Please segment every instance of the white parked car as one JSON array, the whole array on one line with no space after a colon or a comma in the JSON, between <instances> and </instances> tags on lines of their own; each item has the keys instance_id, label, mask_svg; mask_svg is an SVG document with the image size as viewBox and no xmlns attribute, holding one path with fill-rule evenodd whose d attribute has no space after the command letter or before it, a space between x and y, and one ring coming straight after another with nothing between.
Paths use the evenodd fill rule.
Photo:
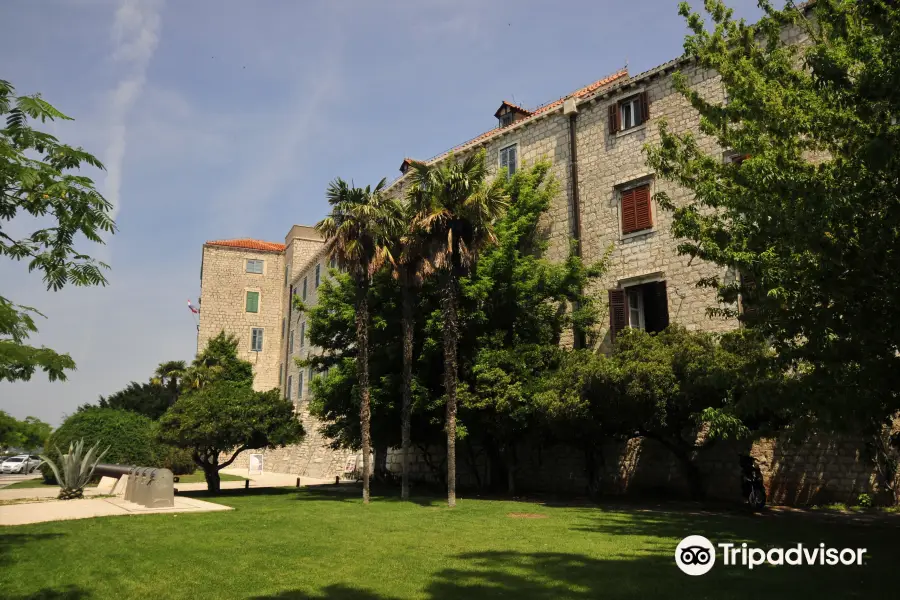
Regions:
<instances>
[{"instance_id":1,"label":"white parked car","mask_svg":"<svg viewBox=\"0 0 900 600\"><path fill-rule=\"evenodd\" d=\"M40 458L36 456L22 455L7 458L0 466L0 473L9 474L13 473L20 474L25 474L33 472L42 462Z\"/></svg>"}]
</instances>

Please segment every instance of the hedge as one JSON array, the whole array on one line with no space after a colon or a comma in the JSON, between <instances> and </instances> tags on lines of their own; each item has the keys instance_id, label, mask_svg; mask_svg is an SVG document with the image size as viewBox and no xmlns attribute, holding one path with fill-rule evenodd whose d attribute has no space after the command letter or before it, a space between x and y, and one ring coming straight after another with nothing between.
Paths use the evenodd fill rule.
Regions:
<instances>
[{"instance_id":1,"label":"hedge","mask_svg":"<svg viewBox=\"0 0 900 600\"><path fill-rule=\"evenodd\" d=\"M105 463L127 465L167 467L179 474L194 471L189 455L185 455L184 451L157 442L155 433L156 423L147 417L131 411L108 408L91 407L80 411L70 416L50 435L45 446L45 453L56 461L58 457L57 448L63 453L67 451L70 443L83 439L88 447L100 441L100 450L110 448L101 460ZM41 468L46 482L54 483L53 473L46 466Z\"/></svg>"}]
</instances>

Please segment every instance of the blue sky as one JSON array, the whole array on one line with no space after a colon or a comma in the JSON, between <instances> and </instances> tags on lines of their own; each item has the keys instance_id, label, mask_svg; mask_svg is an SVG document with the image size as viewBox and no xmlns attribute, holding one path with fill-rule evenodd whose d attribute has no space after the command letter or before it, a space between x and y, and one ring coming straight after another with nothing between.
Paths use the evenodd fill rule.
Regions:
<instances>
[{"instance_id":1,"label":"blue sky","mask_svg":"<svg viewBox=\"0 0 900 600\"><path fill-rule=\"evenodd\" d=\"M403 156L426 159L496 125L492 115L504 98L530 108L551 101L626 65L633 75L680 55L686 29L675 0L571 0L566 3L468 0L181 2L154 0L71 0L67 2L12 0L0 8L0 78L10 80L20 93L38 93L76 120L49 128L66 142L82 146L100 157L108 171L92 173L100 190L115 204L119 230L104 247L81 247L111 265L108 288L45 291L37 273L28 274L23 264L0 263L3 296L40 309L47 317L33 341L71 354L79 367L66 382L49 383L39 374L29 383L0 383L0 408L18 417L34 415L56 425L79 405L118 390L132 380L145 381L159 361L193 358L197 335L185 300L198 297L201 244L210 239L249 237L281 242L292 223L313 224L326 213L325 187L336 175L363 184L396 177ZM754 0L730 0L738 15L752 19L759 14ZM12 230L27 231L28 223L12 222Z\"/></svg>"}]
</instances>

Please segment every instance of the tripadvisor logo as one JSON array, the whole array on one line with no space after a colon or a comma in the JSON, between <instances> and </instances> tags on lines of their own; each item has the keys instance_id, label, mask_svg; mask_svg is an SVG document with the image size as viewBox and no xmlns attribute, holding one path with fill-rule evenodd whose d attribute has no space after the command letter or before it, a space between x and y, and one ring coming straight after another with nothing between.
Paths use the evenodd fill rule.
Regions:
<instances>
[{"instance_id":1,"label":"tripadvisor logo","mask_svg":"<svg viewBox=\"0 0 900 600\"><path fill-rule=\"evenodd\" d=\"M826 547L823 542L816 546L806 546L801 543L788 548L772 548L766 549L748 546L748 544L720 543L714 546L712 542L703 536L691 535L680 541L675 550L675 561L678 568L688 575L697 576L709 572L716 563L716 546L720 549L723 566L741 566L749 569L766 564L774 566L800 566L805 565L838 566L862 565L866 548L839 548Z\"/></svg>"}]
</instances>

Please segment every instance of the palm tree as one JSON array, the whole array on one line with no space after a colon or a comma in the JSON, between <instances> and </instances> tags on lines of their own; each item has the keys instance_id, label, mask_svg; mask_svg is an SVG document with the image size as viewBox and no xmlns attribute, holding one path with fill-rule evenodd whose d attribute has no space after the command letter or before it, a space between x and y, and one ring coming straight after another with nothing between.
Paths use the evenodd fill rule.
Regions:
<instances>
[{"instance_id":1,"label":"palm tree","mask_svg":"<svg viewBox=\"0 0 900 600\"><path fill-rule=\"evenodd\" d=\"M403 367L403 389L401 419L402 478L401 500L409 500L409 455L411 443L411 429L412 379L414 335L414 307L416 292L422 284L423 277L430 272L430 265L424 259L424 239L422 233L416 226L416 206L412 201L404 204L396 203L394 210L398 214L397 226L386 234L385 246L380 249L380 261L389 262L394 276L400 282L402 299L402 314L401 318Z\"/></svg>"},{"instance_id":2,"label":"palm tree","mask_svg":"<svg viewBox=\"0 0 900 600\"><path fill-rule=\"evenodd\" d=\"M177 361L166 361L159 364L151 381L152 383L166 387L172 392L173 398L177 397L177 391L187 369L185 361L175 360Z\"/></svg>"},{"instance_id":3,"label":"palm tree","mask_svg":"<svg viewBox=\"0 0 900 600\"><path fill-rule=\"evenodd\" d=\"M442 291L443 336L444 356L444 386L447 399L446 414L448 506L455 507L456 463L455 451L457 400L457 344L459 335L458 306L460 293L459 280L466 275L484 245L495 242L494 224L507 205L504 182L499 178L487 181L484 150L458 161L452 157L438 165L413 164L414 171L409 196L416 213L415 226L426 234L428 260L440 274Z\"/></svg>"},{"instance_id":4,"label":"palm tree","mask_svg":"<svg viewBox=\"0 0 900 600\"><path fill-rule=\"evenodd\" d=\"M396 227L397 216L394 203L383 194L386 180L382 179L373 189L369 186L358 188L338 178L329 184L326 195L331 208L330 214L316 225L316 229L332 244L332 252L340 266L348 272L354 281L356 290L356 318L358 383L360 391L360 416L363 462L363 501L368 504L371 472L370 450L371 446L369 370L368 359L368 331L369 323L368 294L372 276L378 266L379 247L383 246L385 233Z\"/></svg>"}]
</instances>

